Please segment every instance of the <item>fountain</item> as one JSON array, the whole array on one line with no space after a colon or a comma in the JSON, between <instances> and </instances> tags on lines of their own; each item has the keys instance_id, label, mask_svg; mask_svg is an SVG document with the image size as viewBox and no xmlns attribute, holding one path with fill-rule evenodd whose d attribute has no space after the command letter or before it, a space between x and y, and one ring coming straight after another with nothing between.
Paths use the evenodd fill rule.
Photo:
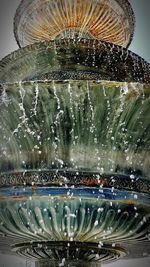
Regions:
<instances>
[{"instance_id":1,"label":"fountain","mask_svg":"<svg viewBox=\"0 0 150 267\"><path fill-rule=\"evenodd\" d=\"M148 256L150 252L150 129L149 121L150 107L150 64L127 49L133 37L135 20L132 8L127 0L32 0L22 0L16 12L14 23L14 33L20 49L5 57L0 63L0 165L0 251L9 254L17 254L34 261L36 267L63 266L73 267L82 266L98 267L102 264L117 260Z\"/></svg>"}]
</instances>

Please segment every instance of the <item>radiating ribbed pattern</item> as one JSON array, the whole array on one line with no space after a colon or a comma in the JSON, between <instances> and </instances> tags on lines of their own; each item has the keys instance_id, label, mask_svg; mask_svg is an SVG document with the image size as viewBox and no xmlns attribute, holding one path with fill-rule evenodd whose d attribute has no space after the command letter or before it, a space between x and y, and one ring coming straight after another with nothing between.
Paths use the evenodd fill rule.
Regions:
<instances>
[{"instance_id":1,"label":"radiating ribbed pattern","mask_svg":"<svg viewBox=\"0 0 150 267\"><path fill-rule=\"evenodd\" d=\"M100 263L103 262L108 263L123 257L126 255L126 251L119 247L112 248L114 247L106 245L104 247L100 247L95 243L86 243L86 244L79 242L65 242L59 241L61 242L46 242L34 243L30 244L28 243L15 246L15 249L18 254L30 258L35 258L40 263L35 266L46 267L53 267L57 266L63 262L64 262L65 266L81 267L101 267ZM66 264L69 262L69 265Z\"/></svg>"},{"instance_id":2,"label":"radiating ribbed pattern","mask_svg":"<svg viewBox=\"0 0 150 267\"><path fill-rule=\"evenodd\" d=\"M83 36L95 38L117 44L126 47L131 40L134 29L134 21L133 12L128 2L123 0L85 0L47 0L43 1L39 0L29 1L22 1L22 2L16 13L15 22L15 33L18 43L22 46L42 40L48 40L55 39L57 36L62 37L73 38L77 36L81 38Z\"/></svg>"},{"instance_id":3,"label":"radiating ribbed pattern","mask_svg":"<svg viewBox=\"0 0 150 267\"><path fill-rule=\"evenodd\" d=\"M14 237L14 239L10 239L12 245L16 243L30 242L51 241L68 241L90 242L97 243L103 246L103 244L128 244L133 244L134 248L134 242L143 244L148 241L147 234L149 232L150 222L150 215L148 207L137 203L136 205L126 203L122 201L111 201L94 198L76 197L38 197L34 196L32 197L15 200L11 199L1 200L0 205L0 232L6 235L8 239Z\"/></svg>"},{"instance_id":4,"label":"radiating ribbed pattern","mask_svg":"<svg viewBox=\"0 0 150 267\"><path fill-rule=\"evenodd\" d=\"M128 0L22 0L15 17L14 24L14 31L17 42L21 46L30 45L15 52L3 59L0 63L0 216L0 251L14 253L37 260L36 267L61 266L85 266L95 267L100 266L102 262L108 262L124 257L142 256L145 252L150 254L150 210L149 203L150 181L150 153L149 149L150 139L149 109L150 105L150 65L141 58L126 49L132 40L134 29L134 15Z\"/></svg>"}]
</instances>

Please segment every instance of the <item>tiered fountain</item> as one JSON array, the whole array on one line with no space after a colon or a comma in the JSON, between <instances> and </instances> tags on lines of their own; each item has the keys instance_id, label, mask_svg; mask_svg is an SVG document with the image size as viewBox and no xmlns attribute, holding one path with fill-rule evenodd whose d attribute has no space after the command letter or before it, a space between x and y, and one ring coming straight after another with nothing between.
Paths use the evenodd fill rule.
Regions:
<instances>
[{"instance_id":1,"label":"tiered fountain","mask_svg":"<svg viewBox=\"0 0 150 267\"><path fill-rule=\"evenodd\" d=\"M126 48L132 40L134 29L134 15L128 0L23 0L16 12L14 23L14 29L16 40L21 48L5 58L0 63L0 191L0 251L10 254L16 253L35 261L36 267L61 266L99 266L103 263L123 258L125 259L145 256L150 254L150 135L149 117L150 113L150 65L141 58L130 51Z\"/></svg>"}]
</instances>

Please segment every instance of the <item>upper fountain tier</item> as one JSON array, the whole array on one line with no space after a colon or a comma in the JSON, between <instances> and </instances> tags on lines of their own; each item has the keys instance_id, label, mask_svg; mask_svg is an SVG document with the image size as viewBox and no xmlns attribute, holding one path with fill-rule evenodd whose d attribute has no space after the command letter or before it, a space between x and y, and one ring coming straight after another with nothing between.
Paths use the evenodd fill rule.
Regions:
<instances>
[{"instance_id":1,"label":"upper fountain tier","mask_svg":"<svg viewBox=\"0 0 150 267\"><path fill-rule=\"evenodd\" d=\"M16 12L14 23L14 33L19 46L25 46L29 44L45 40L49 41L58 38L70 38L79 37L94 38L126 47L131 43L134 31L134 14L128 0L56 0L22 0L22 1Z\"/></svg>"}]
</instances>

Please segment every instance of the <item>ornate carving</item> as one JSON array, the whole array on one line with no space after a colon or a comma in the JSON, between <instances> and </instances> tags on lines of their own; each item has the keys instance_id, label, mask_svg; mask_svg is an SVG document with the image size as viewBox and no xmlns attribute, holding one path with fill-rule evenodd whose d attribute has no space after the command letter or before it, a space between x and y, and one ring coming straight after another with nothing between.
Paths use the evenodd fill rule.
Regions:
<instances>
[{"instance_id":1,"label":"ornate carving","mask_svg":"<svg viewBox=\"0 0 150 267\"><path fill-rule=\"evenodd\" d=\"M133 181L130 176L124 175L120 175L116 173L109 175L106 174L100 175L100 173L80 172L76 171L56 170L49 170L47 171L34 171L18 172L6 173L0 174L0 187L10 186L8 187L15 186L34 186L32 185L39 186L50 186L48 187L58 186L62 187L66 185L71 186L79 187L77 186L93 187L97 188L101 187L108 188L123 189L136 192L150 193L150 180L138 177Z\"/></svg>"}]
</instances>

